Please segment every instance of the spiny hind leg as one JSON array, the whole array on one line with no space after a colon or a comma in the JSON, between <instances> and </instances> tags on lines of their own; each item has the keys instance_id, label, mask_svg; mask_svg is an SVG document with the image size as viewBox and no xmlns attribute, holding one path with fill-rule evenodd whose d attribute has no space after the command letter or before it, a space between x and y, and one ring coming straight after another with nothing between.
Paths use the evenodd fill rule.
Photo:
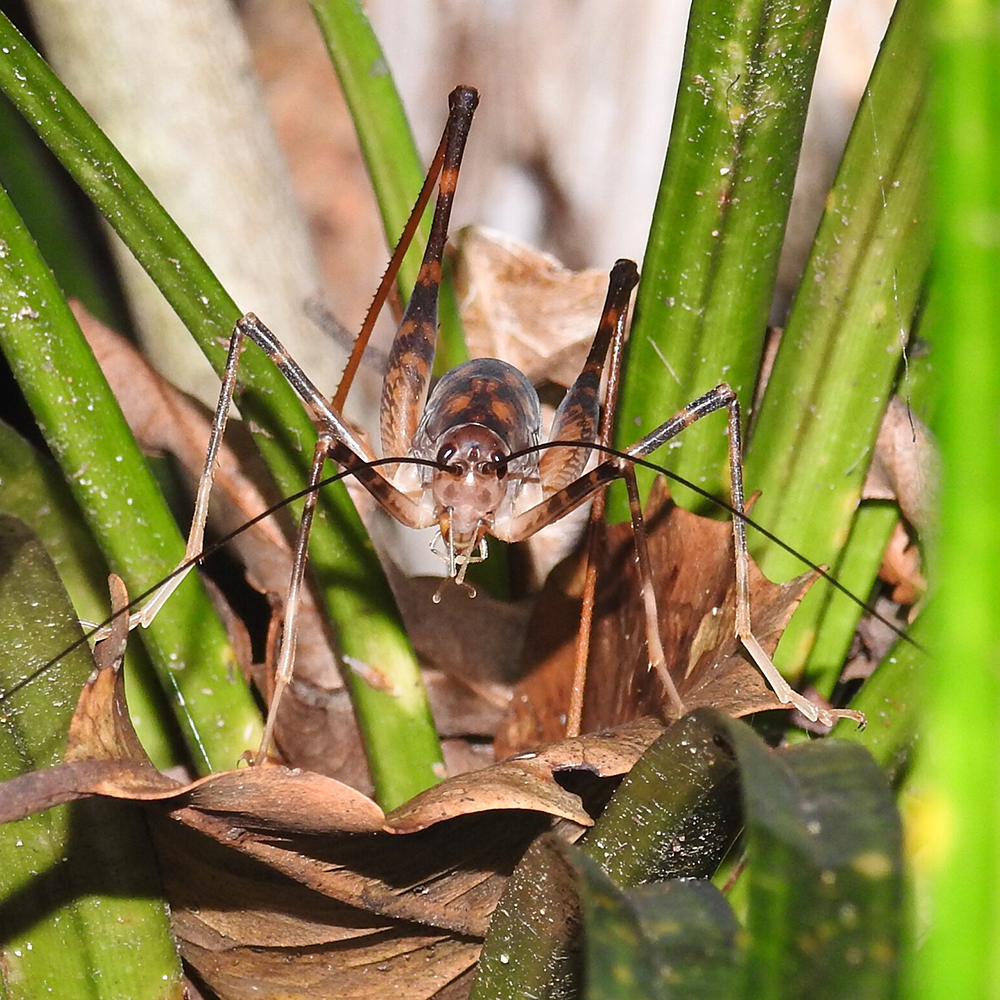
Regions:
<instances>
[{"instance_id":1,"label":"spiny hind leg","mask_svg":"<svg viewBox=\"0 0 1000 1000\"><path fill-rule=\"evenodd\" d=\"M837 718L850 718L863 725L865 721L863 714L856 711L821 707L794 690L781 675L752 632L749 587L749 557L747 549L745 521L738 515L733 521L737 599L735 633L781 703L799 709L809 720L831 725ZM723 383L689 404L626 451L630 456L641 458L657 449L693 423L712 412L724 408L728 409L732 506L742 516L744 507L739 403L733 390ZM506 540L521 540L575 508L602 486L623 475L620 459L609 459L533 507L518 515L497 534Z\"/></svg>"}]
</instances>

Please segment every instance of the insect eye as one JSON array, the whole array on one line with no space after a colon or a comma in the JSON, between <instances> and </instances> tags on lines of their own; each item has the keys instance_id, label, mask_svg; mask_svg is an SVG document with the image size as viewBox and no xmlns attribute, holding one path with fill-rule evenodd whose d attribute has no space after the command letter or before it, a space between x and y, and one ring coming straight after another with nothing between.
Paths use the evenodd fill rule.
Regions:
<instances>
[{"instance_id":1,"label":"insect eye","mask_svg":"<svg viewBox=\"0 0 1000 1000\"><path fill-rule=\"evenodd\" d=\"M449 471L453 471L450 467L451 462L456 453L455 446L447 445L441 448L437 456L436 462L443 467L448 467Z\"/></svg>"},{"instance_id":2,"label":"insect eye","mask_svg":"<svg viewBox=\"0 0 1000 1000\"><path fill-rule=\"evenodd\" d=\"M506 456L498 452L492 456L492 469L495 473L498 479L503 479L507 472L507 467Z\"/></svg>"}]
</instances>

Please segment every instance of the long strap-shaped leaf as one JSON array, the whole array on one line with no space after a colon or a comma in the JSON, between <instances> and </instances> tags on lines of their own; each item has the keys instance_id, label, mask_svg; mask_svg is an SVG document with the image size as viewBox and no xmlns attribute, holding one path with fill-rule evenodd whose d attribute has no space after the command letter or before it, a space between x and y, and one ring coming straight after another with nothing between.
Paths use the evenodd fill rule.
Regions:
<instances>
[{"instance_id":1,"label":"long strap-shaped leaf","mask_svg":"<svg viewBox=\"0 0 1000 1000\"><path fill-rule=\"evenodd\" d=\"M908 336L913 312L927 272L933 236L928 180L931 125L926 102L926 67L922 3L901 0L861 105L785 330L746 457L747 488L763 491L754 515L792 546L808 551L813 560L832 565L847 540L875 440ZM801 669L827 589L822 583L804 600L774 659L785 670ZM793 560L776 546L750 543L764 572L776 580L799 572Z\"/></svg>"},{"instance_id":2,"label":"long strap-shaped leaf","mask_svg":"<svg viewBox=\"0 0 1000 1000\"><path fill-rule=\"evenodd\" d=\"M814 71L829 4L824 0L797 3L786 0L696 0L692 5L671 136L642 270L617 427L617 445L623 447L720 381L728 381L737 392L746 413L756 379ZM687 429L671 454L671 468L709 490L719 490L726 458L724 426L708 422ZM615 502L610 513L624 520L628 508ZM638 479L648 489L652 474L638 469ZM677 490L681 503L691 502L689 493Z\"/></svg>"},{"instance_id":3,"label":"long strap-shaped leaf","mask_svg":"<svg viewBox=\"0 0 1000 1000\"><path fill-rule=\"evenodd\" d=\"M1000 5L994 0L939 1L925 5L934 63L935 186L938 245L935 256L937 305L936 363L942 383L936 428L942 445L943 481L938 561L939 587L931 609L935 660L925 679L920 759L914 779L919 815L913 825L914 841L925 849L914 856L914 875L928 891L928 910L934 915L926 942L915 959L910 996L928 1000L1000 995L1000 955L996 933L1000 920L1000 726L1000 510L1000 342L997 325L1000 314L1000 196L998 107L1000 102Z\"/></svg>"},{"instance_id":4,"label":"long strap-shaped leaf","mask_svg":"<svg viewBox=\"0 0 1000 1000\"><path fill-rule=\"evenodd\" d=\"M5 247L0 259L0 344L34 414L113 569L133 580L152 582L184 553L181 536L118 406L55 281L5 193L0 188L0 229ZM231 766L244 750L242 730L259 727L259 714L239 673L226 633L199 583L177 592L178 600L148 632L148 646L162 684L171 699L195 765L201 771ZM62 652L58 643L48 643L42 663Z\"/></svg>"},{"instance_id":5,"label":"long strap-shaped leaf","mask_svg":"<svg viewBox=\"0 0 1000 1000\"><path fill-rule=\"evenodd\" d=\"M109 612L107 564L57 466L9 426L0 421L0 511L19 517L37 535L58 569L60 578L78 614L90 621L102 620ZM177 728L145 648L140 642L130 642L125 657L125 673L130 715L143 746L158 768L165 769L182 762L183 755L176 743ZM203 701L195 701L199 711L206 706Z\"/></svg>"},{"instance_id":6,"label":"long strap-shaped leaf","mask_svg":"<svg viewBox=\"0 0 1000 1000\"><path fill-rule=\"evenodd\" d=\"M79 802L0 826L0 995L11 998L50 997L155 1000L181 995L183 979L165 905L159 897L158 879L143 819L130 808L118 803ZM44 661L51 643L70 643L81 634L56 570L37 538L17 518L0 514L0 688L6 688ZM81 647L38 684L22 688L0 712L0 780L61 762L65 735L80 688L95 665L88 651Z\"/></svg>"}]
</instances>

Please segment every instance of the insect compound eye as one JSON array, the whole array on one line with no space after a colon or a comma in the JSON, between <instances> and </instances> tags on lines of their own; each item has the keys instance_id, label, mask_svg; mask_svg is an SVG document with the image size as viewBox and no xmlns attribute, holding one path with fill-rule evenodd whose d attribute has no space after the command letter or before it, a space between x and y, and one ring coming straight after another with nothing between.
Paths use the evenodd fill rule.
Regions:
<instances>
[{"instance_id":1,"label":"insect compound eye","mask_svg":"<svg viewBox=\"0 0 1000 1000\"><path fill-rule=\"evenodd\" d=\"M450 464L456 453L455 447L451 445L445 445L440 450L436 459L438 466L445 467L450 471L456 471Z\"/></svg>"},{"instance_id":2,"label":"insect compound eye","mask_svg":"<svg viewBox=\"0 0 1000 1000\"><path fill-rule=\"evenodd\" d=\"M508 470L506 456L499 452L493 454L491 462L492 469L495 473L498 479L503 479L506 475Z\"/></svg>"}]
</instances>

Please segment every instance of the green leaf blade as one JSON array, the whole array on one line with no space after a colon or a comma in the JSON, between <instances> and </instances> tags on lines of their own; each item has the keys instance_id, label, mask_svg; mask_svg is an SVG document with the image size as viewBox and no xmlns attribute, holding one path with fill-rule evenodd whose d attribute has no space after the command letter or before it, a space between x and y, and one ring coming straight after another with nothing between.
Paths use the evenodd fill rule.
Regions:
<instances>
[{"instance_id":1,"label":"green leaf blade","mask_svg":"<svg viewBox=\"0 0 1000 1000\"><path fill-rule=\"evenodd\" d=\"M0 421L0 511L20 518L37 534L51 557L81 619L92 621L102 620L109 612L107 565L57 467L8 426ZM162 769L181 763L183 756L177 728L144 647L139 642L131 642L126 652L125 680L131 718L144 748L156 766Z\"/></svg>"},{"instance_id":2,"label":"green leaf blade","mask_svg":"<svg viewBox=\"0 0 1000 1000\"><path fill-rule=\"evenodd\" d=\"M830 740L800 745L780 754L771 753L744 725L730 727L740 758L748 841L748 945L745 994L763 998L820 995L827 997L891 997L896 994L902 899L902 852L900 824L889 787L877 765L861 747Z\"/></svg>"},{"instance_id":3,"label":"green leaf blade","mask_svg":"<svg viewBox=\"0 0 1000 1000\"><path fill-rule=\"evenodd\" d=\"M1000 870L1000 770L997 720L1000 715L1000 620L996 612L1000 596L1000 521L996 512L1000 489L1000 353L996 325L1000 309L1000 248L992 221L1000 214L1000 186L996 166L1000 153L995 111L1000 101L1000 25L996 0L976 0L959 4L940 2L927 5L927 38L933 54L934 189L938 240L935 259L935 338L941 393L934 427L941 441L943 486L936 560L938 590L929 609L933 663L924 676L920 751L912 785L922 813L913 834L933 846L924 857L913 856L914 876L925 887L933 919L920 952L914 955L907 996L936 1000L961 996L996 996L1000 991L1000 956L995 942L1000 910L997 874Z\"/></svg>"},{"instance_id":4,"label":"green leaf blade","mask_svg":"<svg viewBox=\"0 0 1000 1000\"><path fill-rule=\"evenodd\" d=\"M631 886L669 878L707 878L713 873L739 831L737 767L724 729L715 713L695 711L668 728L629 772L596 823L580 842L585 853L600 864L618 885Z\"/></svg>"},{"instance_id":5,"label":"green leaf blade","mask_svg":"<svg viewBox=\"0 0 1000 1000\"><path fill-rule=\"evenodd\" d=\"M756 379L812 79L828 5L824 1L793 5L780 0L755 0L749 4L696 2L692 7L671 138L643 266L617 424L618 446L628 446L638 430L644 433L723 380L730 382L746 408ZM721 487L726 456L725 421L719 418L694 424L671 444L671 467L700 486L717 492ZM611 514L620 519L627 517L627 507L616 501ZM652 474L637 469L639 480L648 489ZM682 504L696 502L688 492L677 490Z\"/></svg>"},{"instance_id":6,"label":"green leaf blade","mask_svg":"<svg viewBox=\"0 0 1000 1000\"><path fill-rule=\"evenodd\" d=\"M710 883L696 880L661 883L621 891L602 869L580 851L569 851L578 871L584 938L584 981L587 1000L618 1000L654 998L696 1000L721 1000L739 997L740 978L739 925L721 893Z\"/></svg>"},{"instance_id":7,"label":"green leaf blade","mask_svg":"<svg viewBox=\"0 0 1000 1000\"><path fill-rule=\"evenodd\" d=\"M927 165L932 129L925 100L926 56L921 23L921 5L903 1L897 8L862 102L781 342L746 455L745 474L749 489L763 491L754 511L755 519L818 563L836 565L849 536L877 432L890 395L930 259L932 228L929 222ZM776 662L791 676L801 671L811 647L829 591L821 580L805 598L775 655ZM750 547L768 578L787 579L802 568L788 553L750 533ZM832 688L831 672L840 665L817 672L824 690Z\"/></svg>"},{"instance_id":8,"label":"green leaf blade","mask_svg":"<svg viewBox=\"0 0 1000 1000\"><path fill-rule=\"evenodd\" d=\"M0 346L93 531L116 572L128 579L151 585L184 555L181 537L88 345L42 258L5 193L0 189L0 224L4 252L0 262ZM147 644L165 690L175 706L179 722L195 766L201 771L231 767L245 748L245 732L259 726L259 714L238 670L225 631L197 579L185 581L146 634ZM48 658L58 657L61 648L49 646Z\"/></svg>"},{"instance_id":9,"label":"green leaf blade","mask_svg":"<svg viewBox=\"0 0 1000 1000\"><path fill-rule=\"evenodd\" d=\"M580 843L580 849L619 885L628 887L666 878L702 878L714 871L739 830L736 768L720 716L701 711L690 714L667 730L634 766L594 826ZM557 840L542 837L530 848L510 879L491 922L472 995L475 1000L525 996L572 996L581 971L572 957L571 943L579 925L576 876L572 861ZM532 916L544 910L544 922Z\"/></svg>"},{"instance_id":10,"label":"green leaf blade","mask_svg":"<svg viewBox=\"0 0 1000 1000\"><path fill-rule=\"evenodd\" d=\"M57 808L0 827L0 983L10 999L39 997L163 998L180 996L183 979L143 820L136 811L115 803L84 802ZM7 693L44 661L49 643L68 645L81 636L72 608L49 559L35 536L18 519L0 514L0 687ZM0 780L61 762L68 725L80 688L95 664L83 644L53 669L0 702Z\"/></svg>"}]
</instances>

